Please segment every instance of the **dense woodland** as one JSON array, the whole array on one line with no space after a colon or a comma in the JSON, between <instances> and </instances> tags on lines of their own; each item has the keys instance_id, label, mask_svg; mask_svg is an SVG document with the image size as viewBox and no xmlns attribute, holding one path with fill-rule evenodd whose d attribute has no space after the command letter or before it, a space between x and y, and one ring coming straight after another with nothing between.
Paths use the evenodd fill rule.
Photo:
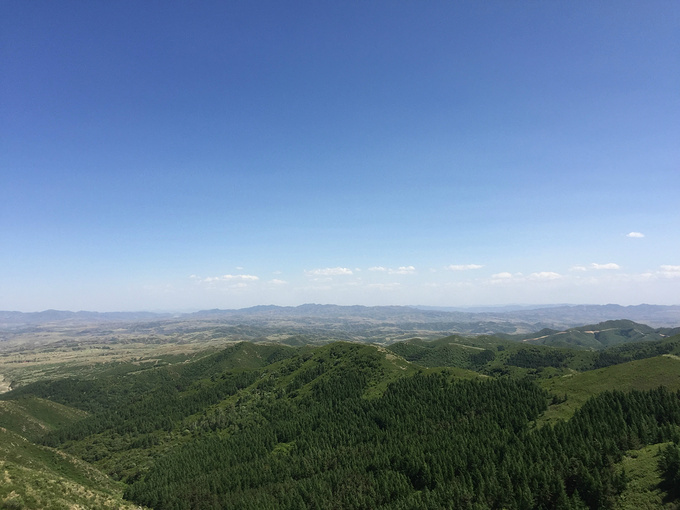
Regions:
<instances>
[{"instance_id":1,"label":"dense woodland","mask_svg":"<svg viewBox=\"0 0 680 510\"><path fill-rule=\"evenodd\" d=\"M578 351L523 344L490 337L471 339L451 337L434 342L411 341L394 344L387 350L361 344L335 343L323 347L237 344L193 362L143 369L130 364L114 367L98 378L68 378L25 385L1 397L18 401L39 397L89 412L88 416L51 432L39 441L90 462L126 485L125 498L154 509L285 508L452 508L491 509L614 508L629 479L620 462L626 453L651 444L666 444L659 455L659 470L669 499L677 498L680 473L680 392L663 386L647 391L605 391L588 400L571 418L546 426L539 418L548 407L568 397L550 394L537 383L544 377L560 377L575 369L589 370L678 351L680 337L619 346L603 351Z\"/></svg>"}]
</instances>

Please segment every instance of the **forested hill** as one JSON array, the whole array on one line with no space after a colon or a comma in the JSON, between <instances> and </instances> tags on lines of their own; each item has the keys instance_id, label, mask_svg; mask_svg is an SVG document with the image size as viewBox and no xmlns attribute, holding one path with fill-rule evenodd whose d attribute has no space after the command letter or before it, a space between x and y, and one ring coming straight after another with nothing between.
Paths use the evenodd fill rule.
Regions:
<instances>
[{"instance_id":1,"label":"forested hill","mask_svg":"<svg viewBox=\"0 0 680 510\"><path fill-rule=\"evenodd\" d=\"M537 345L548 345L556 347L567 347L591 349L601 349L625 343L660 340L666 337L680 333L680 328L654 328L628 320L610 320L601 323L572 328L562 331L547 329L542 330L534 334L508 336L506 337Z\"/></svg>"},{"instance_id":2,"label":"forested hill","mask_svg":"<svg viewBox=\"0 0 680 510\"><path fill-rule=\"evenodd\" d=\"M413 352L339 341L320 347L240 343L190 361L154 367L137 363L120 364L92 375L29 383L1 396L16 408L29 409L27 402L54 402L60 417L41 435L32 429L41 444L90 463L124 484L127 500L156 509L233 508L273 509L326 508L475 508L620 508L620 495L630 484L621 464L630 450L661 443L668 461L657 476L671 485L678 472L673 461L680 435L680 382L644 390L616 391L591 379L589 385L600 388L573 408L569 418L540 426L542 414L570 402L570 386L559 386L559 393L548 391L539 383L577 372L567 364L588 362L578 350L566 365L558 354L564 351L543 346L529 346L490 337L471 339L452 337L432 343L412 342ZM445 353L468 351L467 365L420 363L404 359L424 348ZM631 357L659 358L645 347L658 345L674 363L680 338L642 343ZM0 425L20 435L22 425L15 420ZM647 371L666 370L674 365L647 363ZM30 404L44 414L50 406ZM536 361L549 364L535 368ZM664 497L675 497L668 489Z\"/></svg>"},{"instance_id":3,"label":"forested hill","mask_svg":"<svg viewBox=\"0 0 680 510\"><path fill-rule=\"evenodd\" d=\"M433 341L414 339L389 345L387 349L409 361L428 367L455 367L473 370L492 376L525 376L552 377L586 371L662 355L680 355L680 335L666 337L646 326L626 321L617 321L596 326L587 326L585 333L579 328L565 332L542 333L541 339L557 338L562 339L552 345L530 340L524 341L524 337L505 335L468 337L453 335ZM567 340L585 338L593 341L595 330L602 327L606 330L601 338L615 339L610 347L600 345L600 349L579 345L575 346ZM609 328L614 324L621 328Z\"/></svg>"}]
</instances>

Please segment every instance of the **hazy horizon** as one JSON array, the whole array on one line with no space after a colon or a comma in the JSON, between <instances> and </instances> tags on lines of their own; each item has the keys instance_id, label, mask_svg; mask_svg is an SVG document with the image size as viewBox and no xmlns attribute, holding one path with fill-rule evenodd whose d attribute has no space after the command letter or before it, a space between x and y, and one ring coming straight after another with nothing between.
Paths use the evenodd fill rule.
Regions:
<instances>
[{"instance_id":1,"label":"hazy horizon","mask_svg":"<svg viewBox=\"0 0 680 510\"><path fill-rule=\"evenodd\" d=\"M678 307L680 304L660 305L652 303L641 303L630 305L622 305L615 303L596 304L588 303L557 303L535 304L508 304L486 305L443 306L414 304L398 305L361 305L357 304L339 305L332 303L302 303L291 305L278 305L270 303L262 303L257 305L235 308L220 308L216 307L208 308L162 309L146 309L106 310L84 309L80 310L51 308L36 310L0 310L2 312L16 312L29 314L33 313L56 312L85 313L98 313L102 314L113 313L183 314L190 314L205 311L217 310L232 311L238 311L258 307L270 307L293 308L307 306L345 306L350 307L354 306L373 307L386 307L395 306L425 310L448 311L466 311L472 313L488 311L503 311L536 310L546 308L571 307L610 306L632 307L645 306L665 306Z\"/></svg>"},{"instance_id":2,"label":"hazy horizon","mask_svg":"<svg viewBox=\"0 0 680 510\"><path fill-rule=\"evenodd\" d=\"M646 2L377 2L342 4L310 2L124 2L3 2L0 6L0 190L0 310L86 310L107 311L237 309L267 303L288 307L313 302L347 305L503 306L509 303L677 304L680 287L680 214L675 199L680 193L680 36L680 2L661 0Z\"/></svg>"}]
</instances>

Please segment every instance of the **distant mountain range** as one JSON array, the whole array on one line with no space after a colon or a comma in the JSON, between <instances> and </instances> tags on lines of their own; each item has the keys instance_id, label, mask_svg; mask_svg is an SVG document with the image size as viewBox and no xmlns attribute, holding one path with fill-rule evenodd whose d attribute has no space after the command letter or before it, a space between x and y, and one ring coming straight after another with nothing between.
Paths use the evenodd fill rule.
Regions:
<instances>
[{"instance_id":1,"label":"distant mountain range","mask_svg":"<svg viewBox=\"0 0 680 510\"><path fill-rule=\"evenodd\" d=\"M562 322L563 326L570 327L578 325L597 323L610 320L626 319L656 327L669 327L680 326L680 306L676 305L672 306L652 305L644 304L633 306L624 306L613 304L605 305L565 305L552 307L521 310L510 312L505 315L536 324L541 321L552 322Z\"/></svg>"},{"instance_id":2,"label":"distant mountain range","mask_svg":"<svg viewBox=\"0 0 680 510\"><path fill-rule=\"evenodd\" d=\"M36 325L59 322L76 322L89 323L115 321L135 321L156 320L160 318L171 317L171 314L161 314L149 312L103 312L81 311L76 312L56 310L51 309L46 311L36 312L0 311L0 328L13 328L19 326L32 325Z\"/></svg>"},{"instance_id":3,"label":"distant mountain range","mask_svg":"<svg viewBox=\"0 0 680 510\"><path fill-rule=\"evenodd\" d=\"M217 309L181 314L142 312L105 312L48 310L30 313L11 311L0 311L0 329L13 329L50 324L123 322L180 321L214 321L220 323L238 322L253 325L269 325L293 322L324 324L329 321L342 324L381 325L391 325L413 329L422 326L427 330L438 329L472 334L491 333L534 333L546 328L560 331L569 328L606 321L625 319L655 327L680 327L680 306L647 305L627 306L613 305L559 305L530 308L514 307L477 308L473 311L462 309L444 309L432 307L390 306L350 306L305 304L300 306L288 307L270 305L228 310Z\"/></svg>"}]
</instances>

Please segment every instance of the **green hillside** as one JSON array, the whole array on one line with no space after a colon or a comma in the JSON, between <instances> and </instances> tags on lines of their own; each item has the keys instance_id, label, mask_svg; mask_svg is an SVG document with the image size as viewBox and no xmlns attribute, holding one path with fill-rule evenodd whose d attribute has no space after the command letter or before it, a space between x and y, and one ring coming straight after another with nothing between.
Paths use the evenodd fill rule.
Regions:
<instances>
[{"instance_id":1,"label":"green hillside","mask_svg":"<svg viewBox=\"0 0 680 510\"><path fill-rule=\"evenodd\" d=\"M387 349L411 362L427 367L453 367L476 370L495 358L495 345L488 349L481 339L473 342L460 336L456 335L433 341L426 342L419 339L414 339L402 342L394 343Z\"/></svg>"},{"instance_id":2,"label":"green hillside","mask_svg":"<svg viewBox=\"0 0 680 510\"><path fill-rule=\"evenodd\" d=\"M553 422L559 419L567 419L590 398L605 391L614 391L649 390L660 386L664 386L672 390L680 390L680 357L673 355L664 355L655 357L639 360L581 373L575 373L553 378L541 380L540 385L550 393L559 397L567 396L565 401L555 405L551 405L542 418L542 422Z\"/></svg>"},{"instance_id":3,"label":"green hillside","mask_svg":"<svg viewBox=\"0 0 680 510\"><path fill-rule=\"evenodd\" d=\"M592 368L597 355L592 352L538 345L530 345L494 336L464 337L455 335L434 341L425 342L419 339L415 339L390 345L388 349L415 364L427 367L458 367L476 371L485 375L523 377L531 374L556 373L564 373L570 370L584 370Z\"/></svg>"},{"instance_id":4,"label":"green hillside","mask_svg":"<svg viewBox=\"0 0 680 510\"><path fill-rule=\"evenodd\" d=\"M0 508L12 509L59 510L73 508L100 509L132 509L140 506L122 500L123 487L85 462L55 449L35 445L23 437L0 426Z\"/></svg>"},{"instance_id":5,"label":"green hillside","mask_svg":"<svg viewBox=\"0 0 680 510\"><path fill-rule=\"evenodd\" d=\"M522 341L510 340L507 335L501 337L495 336L463 337L455 335L432 341L414 339L389 345L388 349L415 364L426 367L459 367L473 370L489 375L499 376L508 375L521 377L527 375L546 377L590 370L666 354L680 355L680 335L664 338L658 340L632 341L597 350L593 349L579 349L566 346L545 345ZM619 325L628 321L614 321Z\"/></svg>"},{"instance_id":6,"label":"green hillside","mask_svg":"<svg viewBox=\"0 0 680 510\"><path fill-rule=\"evenodd\" d=\"M663 339L665 335L659 330L628 320L611 320L597 324L567 329L566 331L543 330L535 334L515 337L533 345L549 345L555 347L582 348L587 349L603 349L617 345L633 342L654 341Z\"/></svg>"},{"instance_id":7,"label":"green hillside","mask_svg":"<svg viewBox=\"0 0 680 510\"><path fill-rule=\"evenodd\" d=\"M33 441L37 440L49 432L76 422L88 415L83 411L62 405L45 399L29 396L28 397L15 400L5 401L0 400L0 426Z\"/></svg>"},{"instance_id":8,"label":"green hillside","mask_svg":"<svg viewBox=\"0 0 680 510\"><path fill-rule=\"evenodd\" d=\"M88 463L55 449L34 444L47 434L74 424L87 416L86 412L38 397L26 396L13 400L0 400L0 473L3 477L3 482L0 486L0 508L50 509L89 508L114 509L139 507L122 500L123 487Z\"/></svg>"},{"instance_id":9,"label":"green hillside","mask_svg":"<svg viewBox=\"0 0 680 510\"><path fill-rule=\"evenodd\" d=\"M0 396L0 422L6 437L1 457L14 485L2 497L18 499L15 507L36 508L48 501L67 501L54 507L114 508L123 490L130 501L156 509L224 508L397 508L613 508L650 490L649 502L668 495L627 482L627 470L639 473L646 453L635 457L631 451L655 443L680 439L680 370L680 358L649 355L675 349L677 338L623 345L601 351L576 350L515 342L490 336L469 338L453 336L430 342L412 340L383 347L341 341L317 347L242 343L162 364L115 363L53 380L38 380ZM618 363L592 371L598 360Z\"/></svg>"},{"instance_id":10,"label":"green hillside","mask_svg":"<svg viewBox=\"0 0 680 510\"><path fill-rule=\"evenodd\" d=\"M679 507L675 502L670 501L666 493L660 486L662 479L658 465L659 451L670 443L662 443L648 446L629 452L618 465L624 470L628 479L627 487L622 493L614 508L618 510L656 510L660 509L675 510Z\"/></svg>"}]
</instances>

